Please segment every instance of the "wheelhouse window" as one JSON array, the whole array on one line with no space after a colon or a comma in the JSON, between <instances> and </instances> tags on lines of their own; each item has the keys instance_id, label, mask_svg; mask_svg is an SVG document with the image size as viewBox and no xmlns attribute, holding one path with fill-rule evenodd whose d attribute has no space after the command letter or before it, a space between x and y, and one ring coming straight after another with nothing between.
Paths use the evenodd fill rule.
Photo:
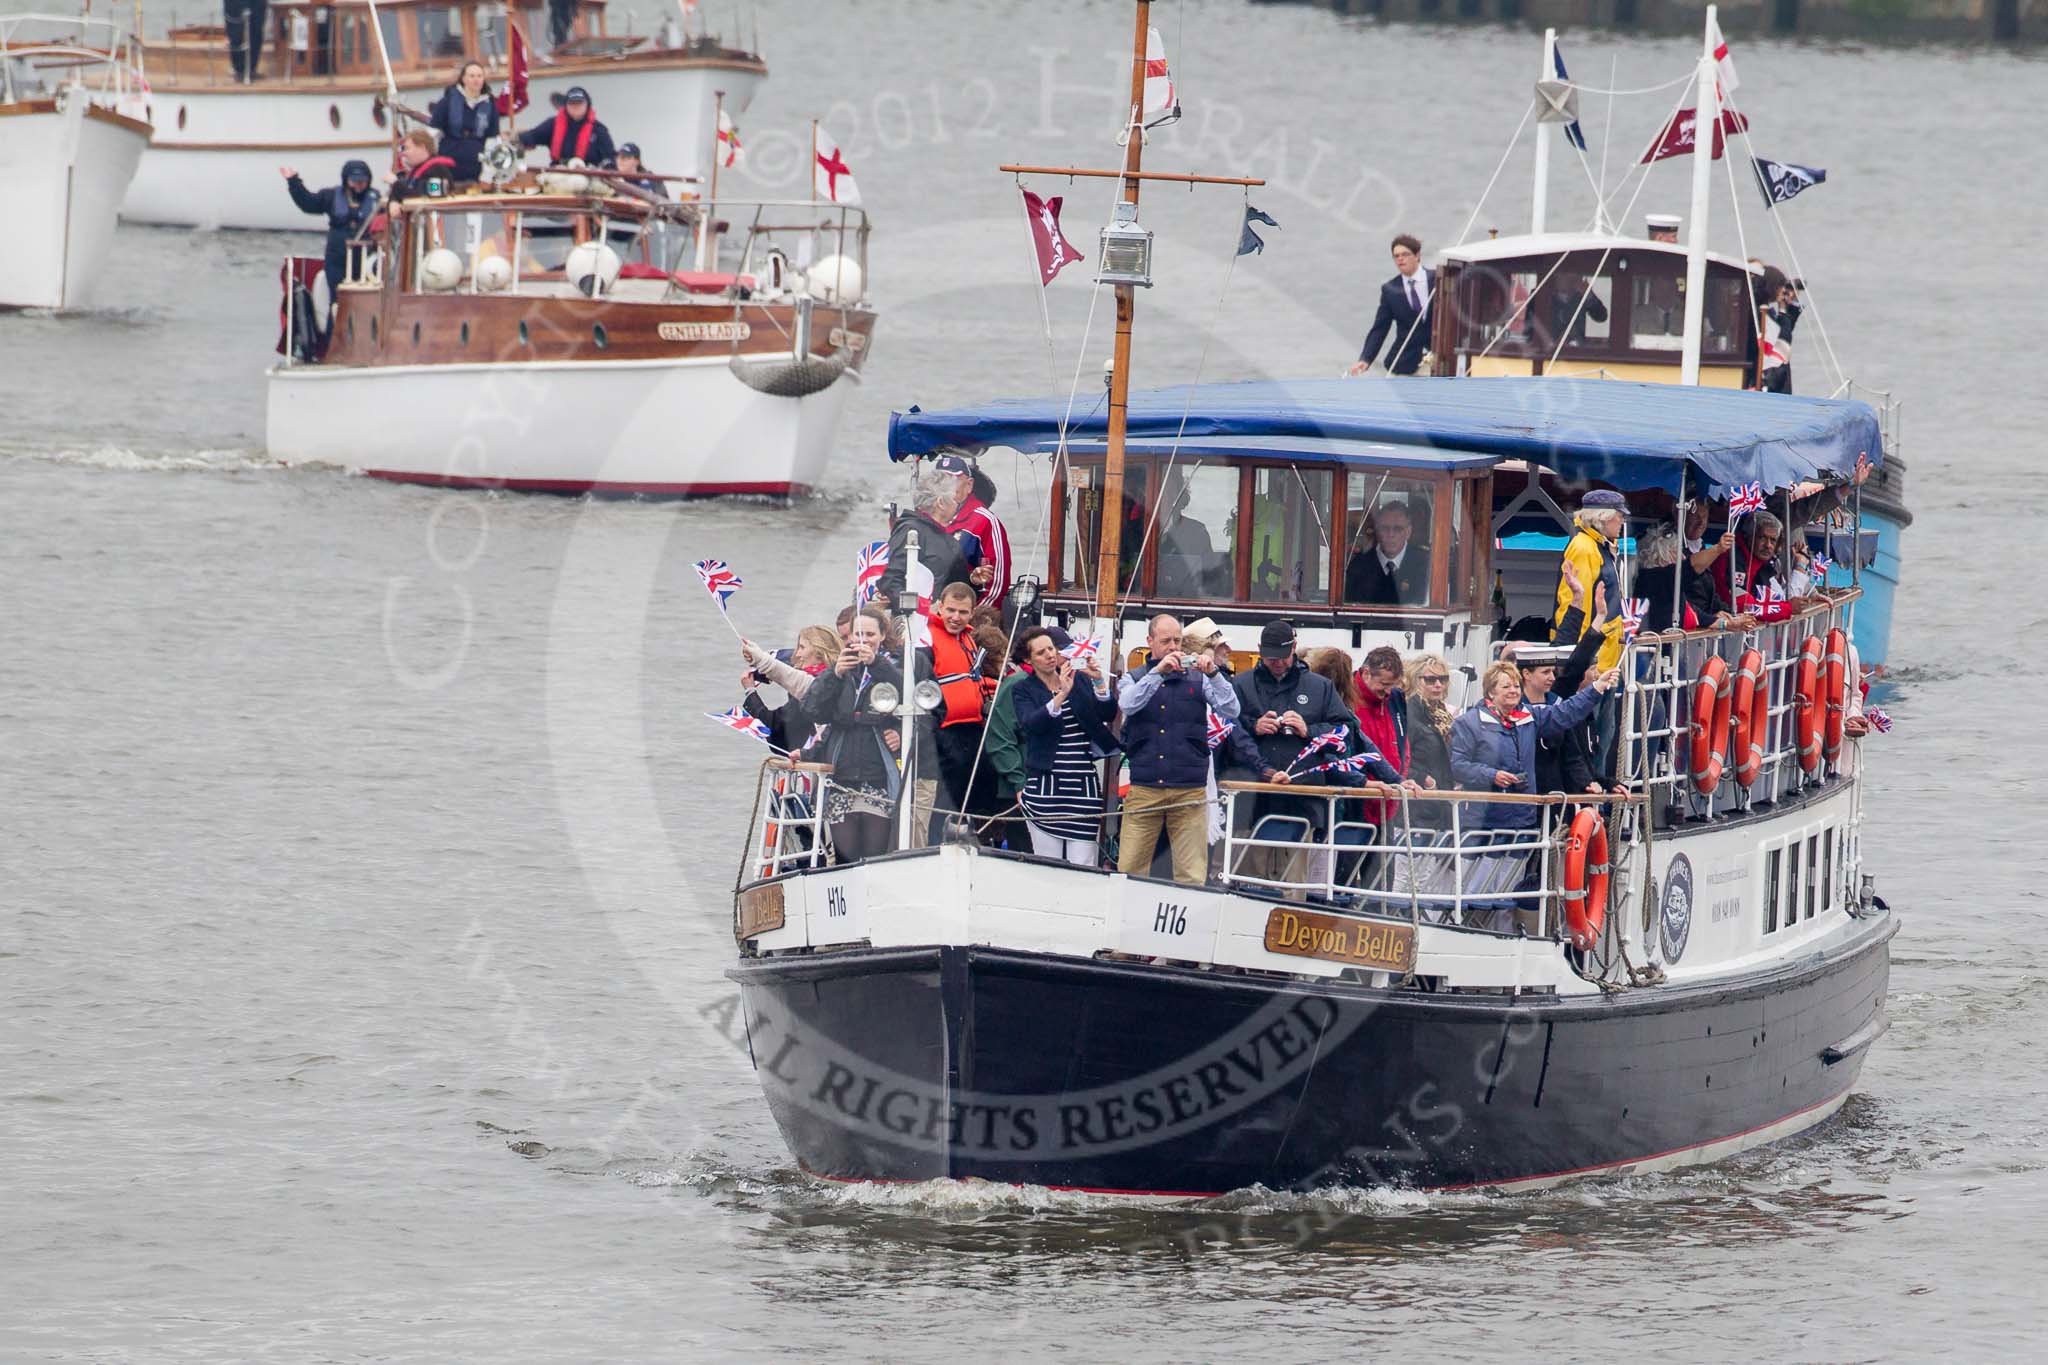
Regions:
<instances>
[{"instance_id":1,"label":"wheelhouse window","mask_svg":"<svg viewBox=\"0 0 2048 1365\"><path fill-rule=\"evenodd\" d=\"M1232 530L1239 502L1240 470L1235 466L1198 462L1191 468L1178 465L1164 477L1158 525L1155 594L1163 599L1197 601L1235 596L1237 558Z\"/></svg>"},{"instance_id":2,"label":"wheelhouse window","mask_svg":"<svg viewBox=\"0 0 2048 1365\"><path fill-rule=\"evenodd\" d=\"M1256 601L1328 601L1330 560L1327 514L1331 498L1331 476L1327 471L1291 466L1254 469L1250 499L1249 535L1244 541L1249 569L1249 599Z\"/></svg>"},{"instance_id":3,"label":"wheelhouse window","mask_svg":"<svg viewBox=\"0 0 2048 1365\"><path fill-rule=\"evenodd\" d=\"M1088 593L1096 592L1104 508L1104 468L1100 462L1071 464L1066 480L1066 507L1063 514L1063 552L1060 578L1062 587ZM1122 525L1117 590L1120 594L1131 582L1143 547L1147 507L1146 492L1149 470L1144 463L1127 465L1119 509Z\"/></svg>"},{"instance_id":4,"label":"wheelhouse window","mask_svg":"<svg viewBox=\"0 0 2048 1365\"><path fill-rule=\"evenodd\" d=\"M1553 351L1561 350L1566 354L1582 349L1607 351L1611 338L1613 295L1613 279L1607 274L1590 275L1567 268L1557 272L1545 290L1544 316L1547 323L1547 339Z\"/></svg>"},{"instance_id":5,"label":"wheelhouse window","mask_svg":"<svg viewBox=\"0 0 2048 1365\"><path fill-rule=\"evenodd\" d=\"M1683 347L1684 317L1684 281L1677 262L1644 262L1631 276L1630 346L1637 350L1680 352Z\"/></svg>"},{"instance_id":6,"label":"wheelhouse window","mask_svg":"<svg viewBox=\"0 0 2048 1365\"><path fill-rule=\"evenodd\" d=\"M1436 536L1436 505L1444 486L1438 481L1401 477L1367 469L1351 471L1347 479L1346 531L1344 544L1343 601L1350 605L1400 606L1435 606L1433 559ZM1455 562L1459 537L1454 514L1449 549ZM1456 501L1462 509L1462 483Z\"/></svg>"},{"instance_id":7,"label":"wheelhouse window","mask_svg":"<svg viewBox=\"0 0 2048 1365\"><path fill-rule=\"evenodd\" d=\"M466 50L460 9L451 7L427 6L416 11L417 60L434 61L463 56Z\"/></svg>"}]
</instances>

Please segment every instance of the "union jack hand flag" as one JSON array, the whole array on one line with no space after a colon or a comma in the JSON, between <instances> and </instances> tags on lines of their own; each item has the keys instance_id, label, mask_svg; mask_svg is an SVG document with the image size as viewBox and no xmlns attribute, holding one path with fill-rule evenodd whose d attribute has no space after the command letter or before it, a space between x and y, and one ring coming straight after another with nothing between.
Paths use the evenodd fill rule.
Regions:
<instances>
[{"instance_id":1,"label":"union jack hand flag","mask_svg":"<svg viewBox=\"0 0 2048 1365\"><path fill-rule=\"evenodd\" d=\"M1824 579L1833 566L1833 561L1824 555L1816 554L1810 558L1808 568L1809 575L1817 582Z\"/></svg>"},{"instance_id":2,"label":"union jack hand flag","mask_svg":"<svg viewBox=\"0 0 2048 1365\"><path fill-rule=\"evenodd\" d=\"M1062 656L1078 665L1094 658L1099 646L1099 641L1092 637L1073 641L1061 652Z\"/></svg>"},{"instance_id":3,"label":"union jack hand flag","mask_svg":"<svg viewBox=\"0 0 2048 1365\"><path fill-rule=\"evenodd\" d=\"M1624 628L1624 639L1632 639L1640 630L1650 604L1648 598L1631 598L1625 600L1622 607L1622 616Z\"/></svg>"},{"instance_id":4,"label":"union jack hand flag","mask_svg":"<svg viewBox=\"0 0 2048 1365\"><path fill-rule=\"evenodd\" d=\"M863 604L872 598L879 580L886 570L889 562L889 544L885 539L875 541L865 546L856 555L856 591L859 599Z\"/></svg>"},{"instance_id":5,"label":"union jack hand flag","mask_svg":"<svg viewBox=\"0 0 2048 1365\"><path fill-rule=\"evenodd\" d=\"M1871 728L1879 733L1889 733L1893 726L1893 721L1886 711L1880 708L1871 708L1865 712L1865 717Z\"/></svg>"},{"instance_id":6,"label":"union jack hand flag","mask_svg":"<svg viewBox=\"0 0 2048 1365\"><path fill-rule=\"evenodd\" d=\"M1214 750L1220 746L1235 727L1235 722L1225 720L1212 711L1207 716L1207 744L1209 749Z\"/></svg>"},{"instance_id":7,"label":"union jack hand flag","mask_svg":"<svg viewBox=\"0 0 2048 1365\"><path fill-rule=\"evenodd\" d=\"M1363 772L1367 770L1374 761L1380 758L1379 754L1368 752L1362 752L1327 762L1309 770L1311 773L1329 771Z\"/></svg>"},{"instance_id":8,"label":"union jack hand flag","mask_svg":"<svg viewBox=\"0 0 2048 1365\"><path fill-rule=\"evenodd\" d=\"M1349 739L1349 727L1339 726L1333 730L1309 740L1295 760L1297 762L1325 749L1341 749Z\"/></svg>"},{"instance_id":9,"label":"union jack hand flag","mask_svg":"<svg viewBox=\"0 0 2048 1365\"><path fill-rule=\"evenodd\" d=\"M721 559L708 559L696 562L694 566L706 589L722 611L726 611L728 601L743 585L743 580Z\"/></svg>"},{"instance_id":10,"label":"union jack hand flag","mask_svg":"<svg viewBox=\"0 0 2048 1365\"><path fill-rule=\"evenodd\" d=\"M769 743L771 731L766 723L748 714L743 707L737 705L726 713L705 713L708 718L729 728L757 739L764 743Z\"/></svg>"},{"instance_id":11,"label":"union jack hand flag","mask_svg":"<svg viewBox=\"0 0 2048 1365\"><path fill-rule=\"evenodd\" d=\"M1728 501L1731 518L1763 510L1766 499L1759 480L1737 486L1731 490Z\"/></svg>"}]
</instances>

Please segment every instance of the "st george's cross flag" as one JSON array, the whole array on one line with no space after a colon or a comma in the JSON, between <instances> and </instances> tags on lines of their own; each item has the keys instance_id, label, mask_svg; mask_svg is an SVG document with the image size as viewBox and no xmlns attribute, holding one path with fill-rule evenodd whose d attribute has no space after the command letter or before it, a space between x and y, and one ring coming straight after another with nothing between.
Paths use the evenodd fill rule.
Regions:
<instances>
[{"instance_id":1,"label":"st george's cross flag","mask_svg":"<svg viewBox=\"0 0 2048 1365\"><path fill-rule=\"evenodd\" d=\"M1759 157L1753 157L1752 161L1767 208L1789 201L1804 190L1825 181L1827 173L1824 169L1807 167L1789 163L1780 163Z\"/></svg>"},{"instance_id":2,"label":"st george's cross flag","mask_svg":"<svg viewBox=\"0 0 2048 1365\"><path fill-rule=\"evenodd\" d=\"M1739 82L1728 44L1721 31L1714 11L1710 10L1707 22L1706 37L1716 65L1722 105L1726 103L1728 95L1738 88Z\"/></svg>"},{"instance_id":3,"label":"st george's cross flag","mask_svg":"<svg viewBox=\"0 0 2048 1365\"><path fill-rule=\"evenodd\" d=\"M857 186L850 170L836 145L827 153L814 144L814 196L820 199L837 204L859 205L861 201Z\"/></svg>"},{"instance_id":4,"label":"st george's cross flag","mask_svg":"<svg viewBox=\"0 0 2048 1365\"><path fill-rule=\"evenodd\" d=\"M1146 64L1141 120L1147 122L1174 109L1177 102L1176 93L1162 39L1157 28L1148 28Z\"/></svg>"},{"instance_id":5,"label":"st george's cross flag","mask_svg":"<svg viewBox=\"0 0 2048 1365\"><path fill-rule=\"evenodd\" d=\"M1027 189L1021 191L1043 285L1049 285L1061 270L1084 259L1080 252L1065 238L1059 220L1064 197L1042 198Z\"/></svg>"},{"instance_id":6,"label":"st george's cross flag","mask_svg":"<svg viewBox=\"0 0 2048 1365\"><path fill-rule=\"evenodd\" d=\"M733 168L742 157L744 150L735 125L729 114L721 108L718 117L717 143L722 156L722 165L726 168Z\"/></svg>"}]
</instances>

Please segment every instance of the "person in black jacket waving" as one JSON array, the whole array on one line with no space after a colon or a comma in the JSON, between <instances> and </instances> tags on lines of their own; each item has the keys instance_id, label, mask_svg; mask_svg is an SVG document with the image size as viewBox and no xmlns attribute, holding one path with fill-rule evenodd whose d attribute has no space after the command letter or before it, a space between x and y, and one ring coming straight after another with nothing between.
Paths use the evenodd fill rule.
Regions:
<instances>
[{"instance_id":1,"label":"person in black jacket waving","mask_svg":"<svg viewBox=\"0 0 2048 1365\"><path fill-rule=\"evenodd\" d=\"M901 744L901 717L893 711L879 712L872 707L873 688L885 682L902 693L903 677L899 661L883 651L890 625L880 612L865 608L852 622L849 642L829 669L817 677L800 699L804 717L815 727L829 727L816 752L818 760L834 766L825 813L838 862L848 863L889 851L894 842L892 826L903 783L896 756ZM928 747L927 720L921 722L916 741Z\"/></svg>"},{"instance_id":2,"label":"person in black jacket waving","mask_svg":"<svg viewBox=\"0 0 2048 1365\"><path fill-rule=\"evenodd\" d=\"M380 197L372 185L372 170L364 160L350 159L343 166L340 185L316 191L309 190L293 167L279 168L295 205L309 215L326 215L328 222L324 268L328 291L330 327L336 291L347 276L350 254L360 257L364 231L377 212Z\"/></svg>"},{"instance_id":3,"label":"person in black jacket waving","mask_svg":"<svg viewBox=\"0 0 2048 1365\"><path fill-rule=\"evenodd\" d=\"M475 181L481 178L480 158L485 142L499 134L499 112L481 62L466 61L460 69L457 82L449 86L428 110L429 125L440 135L439 152L454 162L456 181Z\"/></svg>"},{"instance_id":4,"label":"person in black jacket waving","mask_svg":"<svg viewBox=\"0 0 2048 1365\"><path fill-rule=\"evenodd\" d=\"M1024 632L1015 648L1030 668L1009 693L1022 740L1026 782L1020 796L1035 854L1093 867L1097 863L1103 808L1098 760L1119 747L1108 726L1115 713L1111 702L1096 691L1103 673L1092 655L1082 666L1064 657L1047 627L1033 627Z\"/></svg>"}]
</instances>

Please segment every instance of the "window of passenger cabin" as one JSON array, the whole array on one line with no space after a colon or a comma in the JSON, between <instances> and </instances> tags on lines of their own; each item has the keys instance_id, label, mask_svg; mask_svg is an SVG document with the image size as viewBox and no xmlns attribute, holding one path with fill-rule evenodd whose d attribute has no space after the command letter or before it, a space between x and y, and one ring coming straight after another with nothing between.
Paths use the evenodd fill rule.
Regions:
<instances>
[{"instance_id":1,"label":"window of passenger cabin","mask_svg":"<svg viewBox=\"0 0 2048 1365\"><path fill-rule=\"evenodd\" d=\"M1777 930L1779 923L1779 910L1781 883L1782 848L1773 848L1766 853L1766 870L1764 904L1764 934L1770 934Z\"/></svg>"},{"instance_id":2,"label":"window of passenger cabin","mask_svg":"<svg viewBox=\"0 0 2048 1365\"><path fill-rule=\"evenodd\" d=\"M1835 906L1835 830L1825 830L1821 836L1823 867L1821 882L1821 911L1826 912Z\"/></svg>"},{"instance_id":3,"label":"window of passenger cabin","mask_svg":"<svg viewBox=\"0 0 2048 1365\"><path fill-rule=\"evenodd\" d=\"M507 48L503 28L503 20L497 9L479 10L476 16L480 53L488 64L504 58Z\"/></svg>"},{"instance_id":4,"label":"window of passenger cabin","mask_svg":"<svg viewBox=\"0 0 2048 1365\"><path fill-rule=\"evenodd\" d=\"M441 7L424 7L416 12L416 30L418 41L417 57L422 60L442 59L463 56L465 49L460 9Z\"/></svg>"},{"instance_id":5,"label":"window of passenger cabin","mask_svg":"<svg viewBox=\"0 0 2048 1365\"><path fill-rule=\"evenodd\" d=\"M1442 605L1434 600L1432 555L1435 530L1434 502L1440 485L1427 480L1400 477L1369 469L1355 469L1347 472L1345 517L1342 525L1343 601L1353 605ZM1454 514L1452 556L1456 557L1457 519Z\"/></svg>"},{"instance_id":6,"label":"window of passenger cabin","mask_svg":"<svg viewBox=\"0 0 2048 1365\"><path fill-rule=\"evenodd\" d=\"M401 20L401 16L385 9L377 14L385 49L385 55L395 64L405 59ZM364 54L366 61L374 55L373 40L366 40Z\"/></svg>"},{"instance_id":7,"label":"window of passenger cabin","mask_svg":"<svg viewBox=\"0 0 2048 1365\"><path fill-rule=\"evenodd\" d=\"M1289 466L1278 468L1257 468L1252 471L1250 527L1241 535L1233 524L1233 538L1243 545L1249 568L1249 598L1255 601L1328 602L1330 553L1326 521L1330 505L1331 475L1326 471Z\"/></svg>"},{"instance_id":8,"label":"window of passenger cabin","mask_svg":"<svg viewBox=\"0 0 2048 1365\"><path fill-rule=\"evenodd\" d=\"M1099 463L1075 463L1070 466L1066 481L1067 503L1064 513L1061 586L1092 594L1096 591L1102 526L1104 467ZM1116 590L1120 594L1130 582L1143 544L1147 511L1146 493L1148 468L1141 462L1126 467L1121 503L1122 529Z\"/></svg>"},{"instance_id":9,"label":"window of passenger cabin","mask_svg":"<svg viewBox=\"0 0 2048 1365\"><path fill-rule=\"evenodd\" d=\"M1678 263L1660 258L1648 258L1641 261L1631 280L1629 343L1632 349L1677 352L1683 349L1685 288Z\"/></svg>"},{"instance_id":10,"label":"window of passenger cabin","mask_svg":"<svg viewBox=\"0 0 2048 1365\"><path fill-rule=\"evenodd\" d=\"M1236 466L1198 462L1191 468L1181 461L1164 477L1159 520L1153 536L1157 543L1154 596L1166 599L1196 601L1235 597L1237 555L1231 532L1238 506L1240 471Z\"/></svg>"},{"instance_id":11,"label":"window of passenger cabin","mask_svg":"<svg viewBox=\"0 0 2048 1365\"><path fill-rule=\"evenodd\" d=\"M353 65L357 59L357 47L358 21L352 18L341 19L340 58L343 65Z\"/></svg>"},{"instance_id":12,"label":"window of passenger cabin","mask_svg":"<svg viewBox=\"0 0 2048 1365\"><path fill-rule=\"evenodd\" d=\"M1818 911L1820 872L1819 864L1821 836L1816 834L1808 837L1806 856L1806 876L1804 892L1804 917L1809 920L1815 917Z\"/></svg>"},{"instance_id":13,"label":"window of passenger cabin","mask_svg":"<svg viewBox=\"0 0 2048 1365\"><path fill-rule=\"evenodd\" d=\"M1788 863L1785 881L1785 893L1782 923L1788 928L1797 923L1799 916L1801 877L1801 844L1795 839L1785 846Z\"/></svg>"}]
</instances>

